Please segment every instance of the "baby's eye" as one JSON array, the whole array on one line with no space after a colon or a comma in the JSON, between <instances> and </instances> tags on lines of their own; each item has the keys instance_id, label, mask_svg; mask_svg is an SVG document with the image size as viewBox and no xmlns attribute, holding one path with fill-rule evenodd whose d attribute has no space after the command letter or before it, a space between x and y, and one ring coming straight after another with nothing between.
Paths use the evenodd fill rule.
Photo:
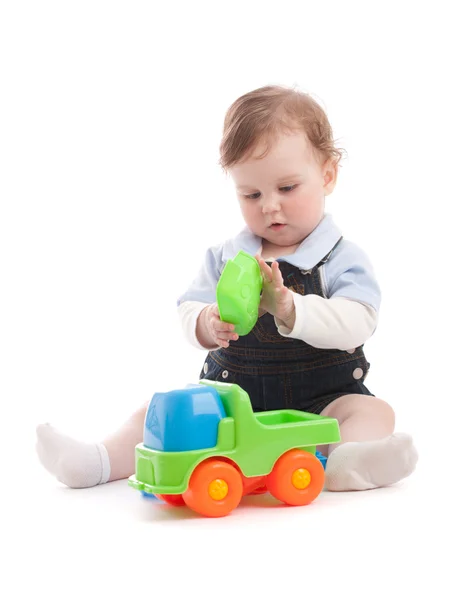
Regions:
<instances>
[{"instance_id":1,"label":"baby's eye","mask_svg":"<svg viewBox=\"0 0 465 600\"><path fill-rule=\"evenodd\" d=\"M288 186L284 186L279 188L280 191L283 192L290 192L296 188L298 186L296 185L290 185Z\"/></svg>"},{"instance_id":2,"label":"baby's eye","mask_svg":"<svg viewBox=\"0 0 465 600\"><path fill-rule=\"evenodd\" d=\"M244 196L248 199L258 199L261 195L261 193L260 192L256 192L252 194L247 194Z\"/></svg>"}]
</instances>

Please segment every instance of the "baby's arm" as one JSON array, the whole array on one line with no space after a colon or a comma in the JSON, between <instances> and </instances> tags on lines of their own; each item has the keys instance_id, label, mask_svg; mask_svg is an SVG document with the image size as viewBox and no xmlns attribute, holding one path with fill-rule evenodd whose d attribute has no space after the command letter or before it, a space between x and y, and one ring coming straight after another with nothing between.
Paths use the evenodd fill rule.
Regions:
<instances>
[{"instance_id":1,"label":"baby's arm","mask_svg":"<svg viewBox=\"0 0 465 600\"><path fill-rule=\"evenodd\" d=\"M299 338L315 348L347 350L356 348L364 344L374 333L377 323L377 312L371 307L349 299L336 297L328 299L315 295L302 296L293 292L296 319L292 330L282 321L275 319L279 333L285 337Z\"/></svg>"},{"instance_id":2,"label":"baby's arm","mask_svg":"<svg viewBox=\"0 0 465 600\"><path fill-rule=\"evenodd\" d=\"M213 350L230 345L228 341L239 339L231 324L221 321L216 302L216 287L221 274L222 258L222 244L209 249L206 254L204 262L196 277L187 290L178 300L178 313L183 331L187 339L195 348Z\"/></svg>"},{"instance_id":3,"label":"baby's arm","mask_svg":"<svg viewBox=\"0 0 465 600\"><path fill-rule=\"evenodd\" d=\"M204 349L213 350L219 348L214 343L212 339L208 340L203 326L205 313L210 304L197 301L183 301L178 307L178 314L183 332L186 338L190 344L199 349L206 350Z\"/></svg>"},{"instance_id":4,"label":"baby's arm","mask_svg":"<svg viewBox=\"0 0 465 600\"><path fill-rule=\"evenodd\" d=\"M234 325L221 321L217 304L215 303L209 304L193 301L187 301L178 306L178 312L183 330L186 337L191 344L200 349L215 350L221 347L229 347L229 340L237 340L238 336L234 331Z\"/></svg>"},{"instance_id":5,"label":"baby's arm","mask_svg":"<svg viewBox=\"0 0 465 600\"><path fill-rule=\"evenodd\" d=\"M359 347L369 339L376 329L381 295L372 266L365 253L353 243L344 240L329 261L320 270L325 298L314 294L303 296L292 292L295 306L295 322L291 325L276 319L276 324L281 335L300 339L317 348L348 350Z\"/></svg>"}]
</instances>

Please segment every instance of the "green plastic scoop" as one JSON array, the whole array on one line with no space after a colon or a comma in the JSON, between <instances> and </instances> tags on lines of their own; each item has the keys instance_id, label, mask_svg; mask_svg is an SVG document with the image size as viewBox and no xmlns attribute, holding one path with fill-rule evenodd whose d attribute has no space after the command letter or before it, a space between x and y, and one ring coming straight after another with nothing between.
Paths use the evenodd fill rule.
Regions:
<instances>
[{"instance_id":1,"label":"green plastic scoop","mask_svg":"<svg viewBox=\"0 0 465 600\"><path fill-rule=\"evenodd\" d=\"M258 318L258 311L263 282L260 268L256 259L251 255L243 251L239 251L233 260L228 260L217 284L216 293L217 303L221 320L235 325L235 332L240 336L247 335L253 328Z\"/></svg>"}]
</instances>

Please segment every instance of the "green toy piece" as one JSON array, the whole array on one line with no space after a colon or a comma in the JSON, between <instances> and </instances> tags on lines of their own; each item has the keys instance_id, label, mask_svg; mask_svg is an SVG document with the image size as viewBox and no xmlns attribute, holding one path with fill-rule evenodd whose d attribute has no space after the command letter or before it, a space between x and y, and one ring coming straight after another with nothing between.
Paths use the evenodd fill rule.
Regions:
<instances>
[{"instance_id":1,"label":"green toy piece","mask_svg":"<svg viewBox=\"0 0 465 600\"><path fill-rule=\"evenodd\" d=\"M235 332L241 336L247 335L253 328L258 318L258 311L263 282L260 268L256 259L251 255L243 251L239 251L234 259L227 261L217 285L216 293L217 303L221 320L235 325Z\"/></svg>"},{"instance_id":2,"label":"green toy piece","mask_svg":"<svg viewBox=\"0 0 465 600\"><path fill-rule=\"evenodd\" d=\"M292 505L308 504L320 493L324 482L324 468L315 456L316 445L340 442L339 426L336 419L294 410L283 410L254 413L248 394L238 385L201 379L199 383L217 390L227 416L219 421L217 442L214 448L176 452L167 452L150 449L143 444L136 445L136 473L128 479L130 486L143 492L160 496L170 504L181 506L186 503L194 510L206 516L225 516L238 505L243 495L267 489L279 500Z\"/></svg>"}]
</instances>

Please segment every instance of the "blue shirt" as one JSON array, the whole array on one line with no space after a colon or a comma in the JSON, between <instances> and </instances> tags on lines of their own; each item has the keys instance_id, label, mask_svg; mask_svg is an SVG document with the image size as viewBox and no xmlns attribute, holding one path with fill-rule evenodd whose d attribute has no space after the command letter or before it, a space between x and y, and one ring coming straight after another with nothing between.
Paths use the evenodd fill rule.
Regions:
<instances>
[{"instance_id":1,"label":"blue shirt","mask_svg":"<svg viewBox=\"0 0 465 600\"><path fill-rule=\"evenodd\" d=\"M376 280L373 268L366 254L354 243L343 239L334 250L329 259L321 268L323 289L327 298L343 297L357 301L372 307L375 311L379 310L381 298L380 288ZM183 302L191 300L210 304L216 301L216 286L227 260L234 258L240 249L254 256L261 249L262 239L245 227L237 236L208 249L204 262L197 276L185 292L177 301L178 306ZM281 257L276 257L277 262L284 261L302 270L309 270L316 266L332 249L340 238L342 234L330 214L325 214L318 226L303 240L294 253Z\"/></svg>"}]
</instances>

